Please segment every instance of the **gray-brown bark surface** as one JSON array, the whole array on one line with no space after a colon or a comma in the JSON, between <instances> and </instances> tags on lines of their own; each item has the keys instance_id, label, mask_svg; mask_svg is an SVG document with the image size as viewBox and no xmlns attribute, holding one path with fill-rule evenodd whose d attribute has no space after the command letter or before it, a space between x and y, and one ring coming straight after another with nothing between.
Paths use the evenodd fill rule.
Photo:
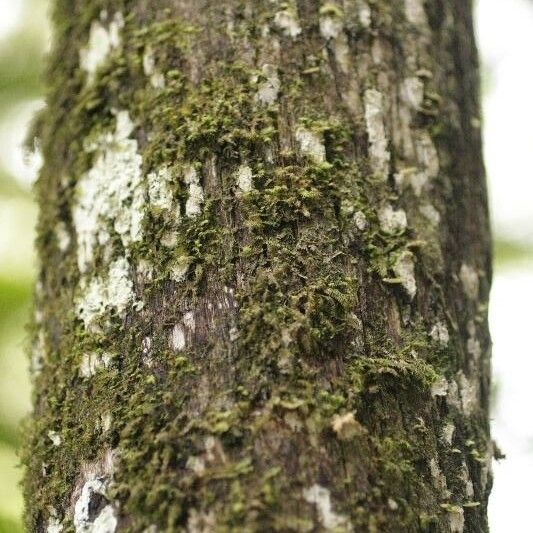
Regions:
<instances>
[{"instance_id":1,"label":"gray-brown bark surface","mask_svg":"<svg viewBox=\"0 0 533 533\"><path fill-rule=\"evenodd\" d=\"M27 521L30 531L280 531L485 532L492 452L489 434L490 343L486 313L491 274L489 225L481 150L477 58L473 37L470 0L336 1L157 0L55 0L55 47L50 59L47 108L35 125L45 159L37 189L41 210L38 245L42 266L36 293L33 363L35 408L25 448Z\"/></svg>"}]
</instances>

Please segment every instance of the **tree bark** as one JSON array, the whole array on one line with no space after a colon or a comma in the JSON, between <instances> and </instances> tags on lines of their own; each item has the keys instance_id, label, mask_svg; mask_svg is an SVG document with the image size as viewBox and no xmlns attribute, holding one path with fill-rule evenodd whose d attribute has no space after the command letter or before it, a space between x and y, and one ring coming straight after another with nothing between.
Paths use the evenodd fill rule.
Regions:
<instances>
[{"instance_id":1,"label":"tree bark","mask_svg":"<svg viewBox=\"0 0 533 533\"><path fill-rule=\"evenodd\" d=\"M480 134L479 81L470 0L334 0L253 1L247 0L55 0L55 38L49 64L47 106L34 127L45 160L36 189L40 207L37 243L41 264L33 329L34 414L28 424L24 459L28 530L50 532L263 531L486 532L492 449L489 433L490 341L487 325L487 302L491 277L490 238Z\"/></svg>"}]
</instances>

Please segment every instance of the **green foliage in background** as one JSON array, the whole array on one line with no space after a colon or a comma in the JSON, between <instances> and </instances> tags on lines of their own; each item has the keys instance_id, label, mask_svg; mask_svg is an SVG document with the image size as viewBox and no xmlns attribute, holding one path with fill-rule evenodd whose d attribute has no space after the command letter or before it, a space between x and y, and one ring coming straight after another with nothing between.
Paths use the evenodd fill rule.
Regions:
<instances>
[{"instance_id":1,"label":"green foliage in background","mask_svg":"<svg viewBox=\"0 0 533 533\"><path fill-rule=\"evenodd\" d=\"M6 159L12 155L12 143L24 126L20 122L28 113L23 109L42 96L42 88L40 77L47 40L46 15L46 2L42 0L24 0L18 25L13 31L0 37L0 281L0 533L16 533L22 530L22 500L19 486L20 472L17 451L20 439L19 428L21 419L28 411L30 398L25 326L29 316L35 264L32 253L33 231L36 210L33 204L30 186L17 180L5 163ZM10 3L3 10L16 9L16 2Z\"/></svg>"}]
</instances>

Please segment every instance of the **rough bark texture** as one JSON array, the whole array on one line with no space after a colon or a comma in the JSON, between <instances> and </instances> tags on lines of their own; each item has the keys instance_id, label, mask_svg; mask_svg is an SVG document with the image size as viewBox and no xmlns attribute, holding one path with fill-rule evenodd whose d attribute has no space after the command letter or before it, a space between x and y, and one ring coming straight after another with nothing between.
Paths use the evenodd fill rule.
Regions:
<instances>
[{"instance_id":1,"label":"rough bark texture","mask_svg":"<svg viewBox=\"0 0 533 533\"><path fill-rule=\"evenodd\" d=\"M491 273L489 228L481 151L477 61L469 0L295 0L291 1L209 0L55 0L55 41L50 61L48 105L34 128L46 161L36 188L41 208L37 242L42 265L36 293L33 363L35 408L24 453L28 529L51 532L262 531L485 532L492 452L488 423L490 343L486 320Z\"/></svg>"}]
</instances>

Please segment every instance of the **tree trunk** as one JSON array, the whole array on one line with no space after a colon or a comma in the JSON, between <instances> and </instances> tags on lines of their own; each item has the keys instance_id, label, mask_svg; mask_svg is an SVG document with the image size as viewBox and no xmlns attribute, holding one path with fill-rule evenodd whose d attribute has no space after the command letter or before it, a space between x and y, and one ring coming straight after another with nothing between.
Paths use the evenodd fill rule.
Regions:
<instances>
[{"instance_id":1,"label":"tree trunk","mask_svg":"<svg viewBox=\"0 0 533 533\"><path fill-rule=\"evenodd\" d=\"M490 341L487 326L487 302L491 275L489 226L481 149L477 59L469 0L334 0L253 1L249 0L55 0L55 39L49 66L47 106L34 128L45 160L37 186L40 214L37 242L41 263L33 331L34 413L27 429L25 488L28 530L54 532L261 531L486 532L492 449L489 433Z\"/></svg>"}]
</instances>

